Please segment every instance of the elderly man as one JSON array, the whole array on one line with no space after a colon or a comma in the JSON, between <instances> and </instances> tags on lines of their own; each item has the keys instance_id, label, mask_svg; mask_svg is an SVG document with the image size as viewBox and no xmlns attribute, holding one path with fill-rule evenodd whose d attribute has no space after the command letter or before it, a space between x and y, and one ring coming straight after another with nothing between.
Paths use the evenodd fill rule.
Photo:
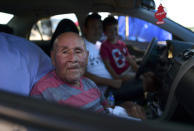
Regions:
<instances>
[{"instance_id":1,"label":"elderly man","mask_svg":"<svg viewBox=\"0 0 194 131\"><path fill-rule=\"evenodd\" d=\"M100 92L95 83L88 79L82 76L85 72L86 64L87 66L88 53L85 46L83 39L77 34L72 32L66 32L57 37L52 48L51 52L51 56L52 62L55 67L55 69L46 75L36 83L31 92L32 96L45 99L50 101L54 101L59 103L90 110L99 112L104 111L103 105L104 106L108 105L103 96Z\"/></svg>"}]
</instances>

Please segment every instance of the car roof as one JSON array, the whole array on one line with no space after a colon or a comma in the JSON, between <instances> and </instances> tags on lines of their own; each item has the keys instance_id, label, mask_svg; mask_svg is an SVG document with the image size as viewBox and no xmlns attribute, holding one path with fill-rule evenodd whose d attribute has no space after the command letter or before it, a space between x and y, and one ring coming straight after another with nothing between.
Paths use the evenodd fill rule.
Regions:
<instances>
[{"instance_id":1,"label":"car roof","mask_svg":"<svg viewBox=\"0 0 194 131\"><path fill-rule=\"evenodd\" d=\"M22 0L18 1L14 0L2 0L0 6L0 12L10 13L15 15L17 16L14 21L11 21L11 22L7 24L13 28L16 35L26 37L26 33L28 37L29 35L29 31L34 23L38 20L44 18L56 15L68 13L75 13L81 26L81 30L82 30L82 26L84 22L85 16L90 12L109 12L113 13L117 15L129 15L143 19L155 24L156 20L155 18L154 20L154 12L149 11L141 8L146 6L149 10L150 6L149 3L145 3L148 1L153 2L153 0L49 0L45 1L37 0ZM178 36L181 40L188 41L194 41L192 32L183 27L173 22L168 19L164 19L166 24L161 25L157 25L160 27L172 33L176 36ZM23 23L26 22L26 24L20 25L20 23Z\"/></svg>"},{"instance_id":2,"label":"car roof","mask_svg":"<svg viewBox=\"0 0 194 131\"><path fill-rule=\"evenodd\" d=\"M12 0L3 0L5 1L1 1L0 7L0 11L8 12L6 13L11 13L17 15L24 15L37 13L44 16L45 14L45 16L49 14L50 15L58 14L66 12L79 12L85 10L83 11L92 12L99 11L118 12L122 12L122 10L127 10L139 7L141 3L141 0L49 0L45 1L37 0L22 0L18 1Z\"/></svg>"}]
</instances>

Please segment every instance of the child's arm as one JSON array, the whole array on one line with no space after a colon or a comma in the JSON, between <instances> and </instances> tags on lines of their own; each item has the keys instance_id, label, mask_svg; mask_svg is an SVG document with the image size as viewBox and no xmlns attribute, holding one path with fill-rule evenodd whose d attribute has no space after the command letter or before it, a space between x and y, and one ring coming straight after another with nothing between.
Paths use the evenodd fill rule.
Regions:
<instances>
[{"instance_id":1,"label":"child's arm","mask_svg":"<svg viewBox=\"0 0 194 131\"><path fill-rule=\"evenodd\" d=\"M110 64L110 63L109 59L104 59L103 61L107 69L111 75L114 79L120 79L126 81L124 80L128 80L132 78L130 77L132 76L128 75L121 76L116 73Z\"/></svg>"},{"instance_id":2,"label":"child's arm","mask_svg":"<svg viewBox=\"0 0 194 131\"><path fill-rule=\"evenodd\" d=\"M136 73L139 67L136 62L130 54L129 53L126 57L127 61L131 64L132 68Z\"/></svg>"},{"instance_id":3,"label":"child's arm","mask_svg":"<svg viewBox=\"0 0 194 131\"><path fill-rule=\"evenodd\" d=\"M110 63L109 59L103 59L103 61L107 69L111 75L114 79L120 79L120 77L114 70L110 64Z\"/></svg>"}]
</instances>

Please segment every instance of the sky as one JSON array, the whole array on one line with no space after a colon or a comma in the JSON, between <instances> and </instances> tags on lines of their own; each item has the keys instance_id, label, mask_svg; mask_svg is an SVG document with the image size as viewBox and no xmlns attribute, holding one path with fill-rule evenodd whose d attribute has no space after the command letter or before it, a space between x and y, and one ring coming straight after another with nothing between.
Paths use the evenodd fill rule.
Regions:
<instances>
[{"instance_id":1,"label":"sky","mask_svg":"<svg viewBox=\"0 0 194 131\"><path fill-rule=\"evenodd\" d=\"M186 27L194 27L194 14L193 16L194 10L194 0L155 0L156 6L157 7L158 7L160 3L165 7L165 11L167 12L167 17L168 17L174 21L181 24L182 25L184 25Z\"/></svg>"}]
</instances>

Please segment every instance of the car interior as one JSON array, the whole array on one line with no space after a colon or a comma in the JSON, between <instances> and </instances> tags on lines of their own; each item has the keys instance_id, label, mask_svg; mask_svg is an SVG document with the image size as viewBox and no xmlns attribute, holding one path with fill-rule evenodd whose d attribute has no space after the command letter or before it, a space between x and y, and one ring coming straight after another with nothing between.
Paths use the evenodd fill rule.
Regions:
<instances>
[{"instance_id":1,"label":"car interior","mask_svg":"<svg viewBox=\"0 0 194 131\"><path fill-rule=\"evenodd\" d=\"M140 65L136 75L137 78L145 72L151 71L155 73L159 81L158 84L159 88L157 91L146 94L146 101L144 105L146 111L147 119L140 122L133 121L121 118L114 117L72 108L67 106L41 100L37 100L32 98L4 91L0 91L0 119L23 126L28 130L122 130L172 130L176 131L181 130L193 130L194 116L194 98L194 84L193 80L194 74L194 37L193 32L167 18L164 18L165 24L157 25L158 27L172 33L172 39L163 41L160 41L154 36L151 41L141 42L124 39L130 52L140 59L138 62ZM15 16L6 24L0 24L0 32L5 32L28 39L38 46L49 56L50 54L50 39L43 40L43 36L38 40L30 40L33 27L37 29L39 33L43 32L39 29L37 22L41 20L49 19L51 16L63 14L73 13L76 15L79 27L81 33L83 30L83 25L85 17L91 12L109 12L113 15L118 16L129 16L138 18L156 25L153 9L155 9L155 4L153 0L54 0L56 1L49 0L45 1L27 0L16 1L12 0L2 0L0 6L0 12L13 14Z\"/></svg>"}]
</instances>

